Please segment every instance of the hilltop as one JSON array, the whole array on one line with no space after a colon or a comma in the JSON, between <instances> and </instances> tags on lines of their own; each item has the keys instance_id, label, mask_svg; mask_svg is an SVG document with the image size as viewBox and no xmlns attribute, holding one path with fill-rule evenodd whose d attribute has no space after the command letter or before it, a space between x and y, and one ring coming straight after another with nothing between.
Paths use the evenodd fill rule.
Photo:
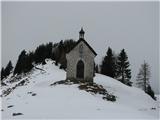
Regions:
<instances>
[{"instance_id":1,"label":"hilltop","mask_svg":"<svg viewBox=\"0 0 160 120\"><path fill-rule=\"evenodd\" d=\"M12 72L4 81L7 86L2 86L2 103L2 119L14 119L18 118L23 119L37 119L44 118L42 119L64 118L69 119L74 118L78 118L82 119L84 118L88 119L97 118L109 118L122 119L126 118L131 119L158 119L159 115L159 105L158 101L154 101L151 97L141 90L137 88L127 86L116 80L112 78L99 74L95 74L94 80L95 84L102 86L110 95L114 95L116 97L116 101L111 101L103 99L103 95L99 94L95 94L91 92L87 92L84 90L79 89L78 84L65 84L51 85L54 83L63 80L65 80L66 76L66 72L55 65L55 62L49 59L45 59L46 63L45 65L40 64L33 67L33 68L28 74L19 76L13 76ZM3 93L7 90L8 92Z\"/></svg>"}]
</instances>

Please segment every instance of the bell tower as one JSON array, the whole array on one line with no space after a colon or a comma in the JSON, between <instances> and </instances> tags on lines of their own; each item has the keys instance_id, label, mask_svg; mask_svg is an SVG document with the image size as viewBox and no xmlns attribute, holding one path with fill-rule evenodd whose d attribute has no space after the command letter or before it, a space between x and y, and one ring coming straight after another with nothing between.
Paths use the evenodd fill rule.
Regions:
<instances>
[{"instance_id":1,"label":"bell tower","mask_svg":"<svg viewBox=\"0 0 160 120\"><path fill-rule=\"evenodd\" d=\"M82 27L79 33L79 39L84 39L84 35L85 33L83 29Z\"/></svg>"}]
</instances>

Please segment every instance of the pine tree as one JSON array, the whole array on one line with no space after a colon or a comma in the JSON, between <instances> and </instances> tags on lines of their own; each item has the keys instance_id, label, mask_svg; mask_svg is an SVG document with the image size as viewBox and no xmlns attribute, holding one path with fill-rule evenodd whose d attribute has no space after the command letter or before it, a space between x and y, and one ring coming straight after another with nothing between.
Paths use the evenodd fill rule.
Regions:
<instances>
[{"instance_id":1,"label":"pine tree","mask_svg":"<svg viewBox=\"0 0 160 120\"><path fill-rule=\"evenodd\" d=\"M49 53L46 53L50 51L46 51L46 47L43 43L42 45L38 46L35 51L34 56L34 60L36 64L38 63L42 63L45 59L46 57L47 59L47 54Z\"/></svg>"},{"instance_id":2,"label":"pine tree","mask_svg":"<svg viewBox=\"0 0 160 120\"><path fill-rule=\"evenodd\" d=\"M103 74L109 76L113 78L115 77L115 64L114 57L112 51L112 50L109 46L107 53L105 54L107 54L104 58L102 62L101 69L101 74Z\"/></svg>"},{"instance_id":3,"label":"pine tree","mask_svg":"<svg viewBox=\"0 0 160 120\"><path fill-rule=\"evenodd\" d=\"M130 86L133 84L130 82L131 76L131 70L129 69L130 63L129 65L128 57L124 49L123 48L118 56L117 63L117 69L118 75L117 75L119 80L123 83Z\"/></svg>"},{"instance_id":4,"label":"pine tree","mask_svg":"<svg viewBox=\"0 0 160 120\"><path fill-rule=\"evenodd\" d=\"M2 79L6 77L5 73L5 70L2 66L1 73L1 83L0 81L1 85L1 86L5 86L7 85L3 82L5 81Z\"/></svg>"},{"instance_id":5,"label":"pine tree","mask_svg":"<svg viewBox=\"0 0 160 120\"><path fill-rule=\"evenodd\" d=\"M146 93L151 96L155 101L156 99L154 92L149 84L146 89L147 89Z\"/></svg>"},{"instance_id":6,"label":"pine tree","mask_svg":"<svg viewBox=\"0 0 160 120\"><path fill-rule=\"evenodd\" d=\"M45 49L46 54L46 58L52 58L52 48L53 46L51 42L47 43L45 47L46 47L46 51Z\"/></svg>"},{"instance_id":7,"label":"pine tree","mask_svg":"<svg viewBox=\"0 0 160 120\"><path fill-rule=\"evenodd\" d=\"M24 72L24 67L26 58L27 54L26 56L26 52L24 49L20 54L18 58L18 60L15 67L14 72L15 75L16 73L19 74L23 72Z\"/></svg>"},{"instance_id":8,"label":"pine tree","mask_svg":"<svg viewBox=\"0 0 160 120\"><path fill-rule=\"evenodd\" d=\"M5 76L5 71L3 67L2 66L1 73L1 81Z\"/></svg>"},{"instance_id":9,"label":"pine tree","mask_svg":"<svg viewBox=\"0 0 160 120\"><path fill-rule=\"evenodd\" d=\"M65 69L67 65L66 54L67 53L72 49L74 49L72 48L76 45L76 41L75 41L71 39L68 40L65 40L64 43L62 39L59 43L57 43L53 44L52 55L52 59L56 61L55 64L55 65L59 65L57 64L60 63L62 65L59 67Z\"/></svg>"},{"instance_id":10,"label":"pine tree","mask_svg":"<svg viewBox=\"0 0 160 120\"><path fill-rule=\"evenodd\" d=\"M61 65L60 64L60 69L65 69L66 67L66 62L67 64L66 59L66 54L64 45L63 40L61 40L58 47L59 49L60 54L59 58L59 62Z\"/></svg>"},{"instance_id":11,"label":"pine tree","mask_svg":"<svg viewBox=\"0 0 160 120\"><path fill-rule=\"evenodd\" d=\"M95 72L98 73L99 73L99 71L98 64L96 64L95 68Z\"/></svg>"},{"instance_id":12,"label":"pine tree","mask_svg":"<svg viewBox=\"0 0 160 120\"><path fill-rule=\"evenodd\" d=\"M71 39L67 40L66 40L63 42L65 53L67 53L72 49L74 49L72 48L76 45L76 41L75 41Z\"/></svg>"},{"instance_id":13,"label":"pine tree","mask_svg":"<svg viewBox=\"0 0 160 120\"><path fill-rule=\"evenodd\" d=\"M33 67L32 63L34 62L34 54L35 53L31 52L27 54L25 50L23 50L19 56L19 57L14 70L14 74L18 74L25 73L29 72Z\"/></svg>"},{"instance_id":14,"label":"pine tree","mask_svg":"<svg viewBox=\"0 0 160 120\"><path fill-rule=\"evenodd\" d=\"M57 66L59 62L60 64L61 62L62 56L64 56L64 47L63 40L60 41L60 42L56 47L54 51L55 59L56 62L55 63Z\"/></svg>"},{"instance_id":15,"label":"pine tree","mask_svg":"<svg viewBox=\"0 0 160 120\"><path fill-rule=\"evenodd\" d=\"M27 54L26 55L23 68L25 70L23 70L25 73L30 71L33 67L32 63L34 58L33 56L33 52L31 52Z\"/></svg>"},{"instance_id":16,"label":"pine tree","mask_svg":"<svg viewBox=\"0 0 160 120\"><path fill-rule=\"evenodd\" d=\"M153 89L152 91L149 81L151 72L150 74L150 67L148 63L144 61L143 65L142 63L140 70L139 68L139 73L137 75L136 83L137 87L142 88L140 89L145 90L143 91L150 95L154 100L155 98L154 94Z\"/></svg>"},{"instance_id":17,"label":"pine tree","mask_svg":"<svg viewBox=\"0 0 160 120\"><path fill-rule=\"evenodd\" d=\"M150 72L149 68L150 70L149 65L149 64L144 61L143 65L142 63L140 70L139 68L139 73L137 75L136 83L138 87L145 91L146 93L147 89L148 84L149 86Z\"/></svg>"},{"instance_id":18,"label":"pine tree","mask_svg":"<svg viewBox=\"0 0 160 120\"><path fill-rule=\"evenodd\" d=\"M9 75L13 68L12 63L10 60L6 67L4 71L5 73L5 77Z\"/></svg>"},{"instance_id":19,"label":"pine tree","mask_svg":"<svg viewBox=\"0 0 160 120\"><path fill-rule=\"evenodd\" d=\"M115 73L114 78L117 79L118 79L118 75L119 75L117 62L118 60L118 55L114 53L113 54L114 59L113 57L114 61L114 75Z\"/></svg>"},{"instance_id":20,"label":"pine tree","mask_svg":"<svg viewBox=\"0 0 160 120\"><path fill-rule=\"evenodd\" d=\"M13 68L12 63L13 62L9 61L6 67L7 68L3 68L2 66L1 73L1 80L6 77L10 74Z\"/></svg>"}]
</instances>

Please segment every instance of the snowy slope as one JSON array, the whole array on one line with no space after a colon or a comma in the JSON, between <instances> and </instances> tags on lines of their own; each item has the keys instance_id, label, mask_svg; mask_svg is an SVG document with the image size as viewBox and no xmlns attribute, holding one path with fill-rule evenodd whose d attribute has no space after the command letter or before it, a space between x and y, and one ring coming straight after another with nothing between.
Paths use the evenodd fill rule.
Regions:
<instances>
[{"instance_id":1,"label":"snowy slope","mask_svg":"<svg viewBox=\"0 0 160 120\"><path fill-rule=\"evenodd\" d=\"M2 97L2 119L9 119L13 118L14 119L18 118L22 119L37 119L44 118L42 119L64 118L68 119L75 118L83 119L83 118L87 119L98 118L112 118L125 119L123 118L134 119L138 118L147 119L145 118L152 119L158 119L159 106L158 102L153 100L150 96L146 95L143 91L134 87L129 87L112 78L100 74L96 74L94 81L98 84L102 85L108 92L116 96L116 102L112 102L101 99L103 98L99 95L94 95L82 90L79 90L76 84L72 85L62 85L50 86L50 84L60 80L64 80L66 76L65 70L61 70L56 66L54 65L53 61L47 60L47 65L39 65L36 67L43 69L43 71L36 69L32 70L32 74L29 75L22 78L18 81L11 84L9 82L7 87L3 87L2 90L5 90L10 87L14 87L19 82L25 79L29 80L28 81L27 85L19 86L14 89L10 94L5 97ZM13 116L13 113L21 113L24 115ZM10 76L6 81L10 80L11 74Z\"/></svg>"}]
</instances>

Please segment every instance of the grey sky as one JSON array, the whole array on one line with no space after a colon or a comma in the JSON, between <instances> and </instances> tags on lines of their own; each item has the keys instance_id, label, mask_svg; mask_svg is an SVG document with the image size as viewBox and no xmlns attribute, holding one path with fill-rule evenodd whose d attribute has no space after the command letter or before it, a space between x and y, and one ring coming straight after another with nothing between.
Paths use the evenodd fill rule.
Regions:
<instances>
[{"instance_id":1,"label":"grey sky","mask_svg":"<svg viewBox=\"0 0 160 120\"><path fill-rule=\"evenodd\" d=\"M72 38L76 40L78 39L78 33L82 25L86 33L85 36L86 40L94 49L97 53L96 62L99 63L106 52L109 46L117 53L124 47L128 54L129 60L131 64L132 74L132 80L134 80L140 66L143 62L145 60L150 64L151 68L151 84L154 90L154 91L158 92L158 87L159 82L158 73L158 68L159 64L158 57L159 53L158 52L159 45L158 30L158 19L159 15L158 10L158 2L2 2L2 65L5 66L9 60L13 60L14 65L16 61L20 52L24 49L29 50L33 50L39 45L50 41L54 43L54 42L58 42L62 39Z\"/></svg>"}]
</instances>

